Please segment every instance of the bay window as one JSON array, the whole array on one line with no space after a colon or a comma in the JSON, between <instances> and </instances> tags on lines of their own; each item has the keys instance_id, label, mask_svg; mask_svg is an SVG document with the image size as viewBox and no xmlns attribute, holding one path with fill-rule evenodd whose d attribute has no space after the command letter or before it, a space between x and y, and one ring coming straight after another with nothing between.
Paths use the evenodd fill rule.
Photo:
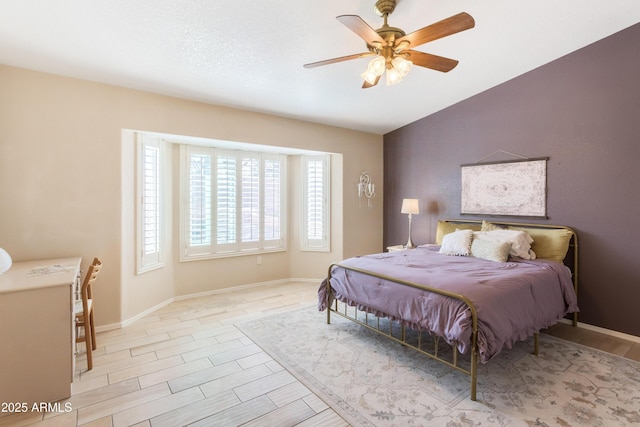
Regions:
<instances>
[{"instance_id":1,"label":"bay window","mask_svg":"<svg viewBox=\"0 0 640 427\"><path fill-rule=\"evenodd\" d=\"M282 250L286 249L285 222L286 155L183 145L181 149L181 193L182 199L181 260L221 257Z\"/></svg>"}]
</instances>

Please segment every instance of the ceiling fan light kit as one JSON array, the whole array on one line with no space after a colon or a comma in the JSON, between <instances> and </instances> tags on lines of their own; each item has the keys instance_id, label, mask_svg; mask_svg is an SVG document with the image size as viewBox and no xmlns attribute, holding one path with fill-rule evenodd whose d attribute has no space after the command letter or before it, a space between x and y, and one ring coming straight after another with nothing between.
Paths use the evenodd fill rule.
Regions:
<instances>
[{"instance_id":1,"label":"ceiling fan light kit","mask_svg":"<svg viewBox=\"0 0 640 427\"><path fill-rule=\"evenodd\" d=\"M458 64L457 60L442 57L411 49L418 46L474 27L476 21L468 14L463 12L440 21L409 34L398 28L389 26L387 22L388 16L395 10L396 0L378 0L375 5L375 12L384 18L383 26L375 30L357 15L341 15L336 18L366 42L367 52L361 53L305 64L304 68L311 68L361 58L375 56L369 63L366 71L360 75L364 81L362 88L367 88L377 85L382 75L386 73L386 85L392 85L397 84L407 75L414 65L442 72L448 72Z\"/></svg>"}]
</instances>

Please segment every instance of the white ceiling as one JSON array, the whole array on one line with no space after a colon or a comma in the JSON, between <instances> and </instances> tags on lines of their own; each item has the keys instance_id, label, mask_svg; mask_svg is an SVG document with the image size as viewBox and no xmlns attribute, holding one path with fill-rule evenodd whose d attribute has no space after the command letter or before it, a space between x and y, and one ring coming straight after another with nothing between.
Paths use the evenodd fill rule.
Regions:
<instances>
[{"instance_id":1,"label":"white ceiling","mask_svg":"<svg viewBox=\"0 0 640 427\"><path fill-rule=\"evenodd\" d=\"M420 46L419 50L459 60L459 65L448 74L416 67L399 85L388 87L382 82L376 87L363 90L360 75L369 61L365 58L304 70L303 64L365 51L365 42L334 18L343 14L360 15L373 29L382 26L382 19L374 13L374 0L55 0L0 0L0 63L190 99L382 134L401 127L632 25L640 22L640 0L399 0L396 10L389 18L389 24L409 33L463 11L473 16L476 22L475 28Z\"/></svg>"}]
</instances>

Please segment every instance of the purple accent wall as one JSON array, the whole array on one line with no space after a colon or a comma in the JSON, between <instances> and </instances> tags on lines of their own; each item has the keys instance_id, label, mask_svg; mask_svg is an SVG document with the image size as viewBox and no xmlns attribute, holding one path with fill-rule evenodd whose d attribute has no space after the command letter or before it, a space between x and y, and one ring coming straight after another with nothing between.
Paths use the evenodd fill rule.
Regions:
<instances>
[{"instance_id":1,"label":"purple accent wall","mask_svg":"<svg viewBox=\"0 0 640 427\"><path fill-rule=\"evenodd\" d=\"M384 136L384 246L404 243L407 239L408 219L400 211L402 198L419 198L421 203L421 215L413 217L413 239L416 244L434 242L437 219L442 218L460 218L460 165L478 162L500 149L530 158L549 157L547 168L547 220L533 220L514 217L500 219L522 222L541 222L571 226L578 232L580 253L579 286L579 321L640 337L640 23L591 45ZM484 161L518 160L509 154L497 154ZM482 218L465 214L465 218Z\"/></svg>"}]
</instances>

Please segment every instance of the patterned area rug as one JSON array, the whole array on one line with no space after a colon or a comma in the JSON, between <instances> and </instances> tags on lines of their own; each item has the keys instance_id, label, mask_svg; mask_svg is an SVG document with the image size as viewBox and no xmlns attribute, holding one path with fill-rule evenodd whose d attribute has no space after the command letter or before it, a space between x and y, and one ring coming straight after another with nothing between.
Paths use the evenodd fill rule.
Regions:
<instances>
[{"instance_id":1,"label":"patterned area rug","mask_svg":"<svg viewBox=\"0 0 640 427\"><path fill-rule=\"evenodd\" d=\"M640 364L576 344L541 334L539 356L531 355L533 341L519 343L478 368L477 402L469 400L470 384L468 376L338 316L333 314L331 325L326 325L326 312L319 313L314 306L236 325L251 339L354 426L536 426L541 427L640 426Z\"/></svg>"}]
</instances>

